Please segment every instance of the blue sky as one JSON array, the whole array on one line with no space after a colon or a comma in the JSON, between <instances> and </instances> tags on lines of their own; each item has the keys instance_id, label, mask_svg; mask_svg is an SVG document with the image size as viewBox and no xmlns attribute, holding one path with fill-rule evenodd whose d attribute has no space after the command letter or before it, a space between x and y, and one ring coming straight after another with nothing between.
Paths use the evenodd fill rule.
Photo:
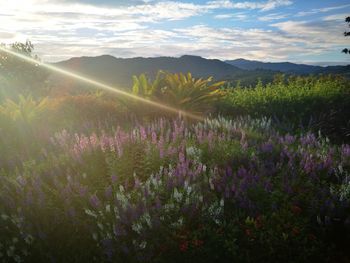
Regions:
<instances>
[{"instance_id":1,"label":"blue sky","mask_svg":"<svg viewBox=\"0 0 350 263\"><path fill-rule=\"evenodd\" d=\"M347 28L344 18L350 15L350 2L343 0L236 0L105 0L0 0L0 42L7 43L29 39L35 44L37 54L47 61L56 61L75 56L95 56L103 54L109 54L119 57L129 57L180 56L186 54L198 55L208 58L230 59L241 58L266 61L289 61L301 63L326 64L350 64L350 57L340 52L345 47L350 47L350 38L344 38L343 33Z\"/></svg>"}]
</instances>

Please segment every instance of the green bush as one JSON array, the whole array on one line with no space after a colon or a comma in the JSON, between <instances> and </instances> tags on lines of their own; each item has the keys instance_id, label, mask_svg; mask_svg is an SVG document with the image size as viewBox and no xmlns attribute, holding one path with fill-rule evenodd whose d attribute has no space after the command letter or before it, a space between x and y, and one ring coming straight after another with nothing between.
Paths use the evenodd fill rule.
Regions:
<instances>
[{"instance_id":1,"label":"green bush","mask_svg":"<svg viewBox=\"0 0 350 263\"><path fill-rule=\"evenodd\" d=\"M181 73L177 74L168 73L160 71L152 82L145 74L141 74L139 77L135 76L133 78L132 94L140 97L172 107L179 110L179 114L182 111L193 114L200 115L204 115L209 113L212 111L215 100L216 101L221 97L221 93L219 89L225 82L212 83L212 78L202 79L196 79L189 73L185 75ZM160 111L163 113L159 115L159 109L142 104L139 101L131 99L124 99L123 101L128 108L138 116L160 116L171 115L170 112Z\"/></svg>"},{"instance_id":2,"label":"green bush","mask_svg":"<svg viewBox=\"0 0 350 263\"><path fill-rule=\"evenodd\" d=\"M107 120L111 121L122 120L126 119L126 109L114 99L105 98L102 96L91 94L84 94L82 95L71 96L69 95L55 98L51 100L50 107L48 114L52 117L51 123L54 127L67 128L74 126L81 126L82 123L94 123L103 122Z\"/></svg>"},{"instance_id":3,"label":"green bush","mask_svg":"<svg viewBox=\"0 0 350 263\"><path fill-rule=\"evenodd\" d=\"M316 133L319 130L326 135L336 139L349 140L350 132L350 86L348 82L342 78L329 76L321 77L291 77L286 80L282 77L265 86L259 83L253 88L229 88L225 90L226 94L223 100L218 103L218 111L231 116L248 115L255 117L267 116L281 123L281 127L294 129L297 128L312 128Z\"/></svg>"}]
</instances>

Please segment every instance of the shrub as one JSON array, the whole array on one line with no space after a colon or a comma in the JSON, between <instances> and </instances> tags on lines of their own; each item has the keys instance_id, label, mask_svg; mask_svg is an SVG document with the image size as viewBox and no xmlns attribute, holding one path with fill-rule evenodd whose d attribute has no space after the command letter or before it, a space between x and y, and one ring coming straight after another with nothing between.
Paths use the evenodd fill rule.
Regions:
<instances>
[{"instance_id":1,"label":"shrub","mask_svg":"<svg viewBox=\"0 0 350 263\"><path fill-rule=\"evenodd\" d=\"M231 88L226 90L226 95L224 100L220 101L218 110L223 113L235 116L244 115L249 115L253 117L267 116L272 118L279 123L281 128L290 128L289 132L301 128L311 128L316 132L320 131L334 140L340 139L340 141L349 140L350 126L349 127L350 107L350 87L347 81L341 78L333 77L292 77L287 80L281 79L265 86L260 83L254 88Z\"/></svg>"},{"instance_id":2,"label":"shrub","mask_svg":"<svg viewBox=\"0 0 350 263\"><path fill-rule=\"evenodd\" d=\"M132 90L133 94L174 108L179 110L194 114L203 115L211 112L214 103L221 95L219 88L225 83L223 82L212 83L212 78L204 79L196 79L189 73L185 75L181 73L175 74L167 73L159 71L154 81L147 79L146 75L142 73L139 77L135 76L133 78L134 83ZM124 101L127 107L137 114L143 116L164 116L165 113L159 114L159 109L154 108L148 109L148 106L140 104L137 100L132 100L128 99Z\"/></svg>"},{"instance_id":3,"label":"shrub","mask_svg":"<svg viewBox=\"0 0 350 263\"><path fill-rule=\"evenodd\" d=\"M95 123L103 122L107 120L113 121L126 119L126 112L121 105L112 99L107 99L102 96L98 96L91 94L89 95L82 95L70 96L70 95L62 97L54 98L51 102L50 112L47 113L52 116L53 127L65 127L80 126L84 123Z\"/></svg>"}]
</instances>

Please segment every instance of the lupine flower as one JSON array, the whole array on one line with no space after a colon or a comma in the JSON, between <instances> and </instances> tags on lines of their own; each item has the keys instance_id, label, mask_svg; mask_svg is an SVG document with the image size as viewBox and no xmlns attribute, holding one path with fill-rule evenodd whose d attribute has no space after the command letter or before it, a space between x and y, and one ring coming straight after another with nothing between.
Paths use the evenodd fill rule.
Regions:
<instances>
[{"instance_id":1,"label":"lupine flower","mask_svg":"<svg viewBox=\"0 0 350 263\"><path fill-rule=\"evenodd\" d=\"M261 146L261 148L262 152L265 153L271 153L273 150L273 144L269 142L265 143Z\"/></svg>"},{"instance_id":2,"label":"lupine flower","mask_svg":"<svg viewBox=\"0 0 350 263\"><path fill-rule=\"evenodd\" d=\"M117 181L117 177L114 173L111 177L111 180L114 185Z\"/></svg>"},{"instance_id":3,"label":"lupine flower","mask_svg":"<svg viewBox=\"0 0 350 263\"><path fill-rule=\"evenodd\" d=\"M89 200L92 207L96 208L100 207L101 203L99 199L96 195L92 195L90 198L90 200Z\"/></svg>"},{"instance_id":4,"label":"lupine flower","mask_svg":"<svg viewBox=\"0 0 350 263\"><path fill-rule=\"evenodd\" d=\"M108 186L105 190L105 195L107 199L110 199L112 196L113 192L111 191L113 191L112 186Z\"/></svg>"}]
</instances>

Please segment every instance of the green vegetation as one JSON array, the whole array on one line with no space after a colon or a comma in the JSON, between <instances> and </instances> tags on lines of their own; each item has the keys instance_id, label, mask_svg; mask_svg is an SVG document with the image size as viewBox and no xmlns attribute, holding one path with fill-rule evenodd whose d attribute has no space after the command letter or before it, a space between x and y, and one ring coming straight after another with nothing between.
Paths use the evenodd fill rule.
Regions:
<instances>
[{"instance_id":1,"label":"green vegetation","mask_svg":"<svg viewBox=\"0 0 350 263\"><path fill-rule=\"evenodd\" d=\"M212 109L213 102L217 101L222 96L219 88L225 83L223 82L212 83L212 78L204 79L196 79L189 73L185 75L181 73L177 74L173 74L159 71L156 77L153 81L148 79L145 74L141 74L139 77L135 76L133 78L132 94L147 99L164 104L189 113L200 115L204 115L210 112ZM160 115L155 114L159 109L153 108L146 112L144 106L139 101L131 99L123 99L125 106L129 108L131 112L135 113L139 116L151 115L164 116L164 112Z\"/></svg>"},{"instance_id":2,"label":"green vegetation","mask_svg":"<svg viewBox=\"0 0 350 263\"><path fill-rule=\"evenodd\" d=\"M316 77L291 77L286 79L281 75L275 78L274 82L266 85L259 83L253 88L245 88L241 87L231 88L227 88L225 98L218 105L219 112L233 116L249 115L253 117L260 117L264 116L272 118L281 128L291 132L299 129L306 130L311 128L316 134L319 130L325 135L337 141L348 141L350 134L350 85L348 81L342 78L330 76Z\"/></svg>"},{"instance_id":3,"label":"green vegetation","mask_svg":"<svg viewBox=\"0 0 350 263\"><path fill-rule=\"evenodd\" d=\"M29 95L28 89L20 84L19 75L0 83L3 91L0 106L0 262L322 262L348 262L350 257L347 249L350 242L350 145L342 143L349 139L349 83L338 77L298 77L286 79L278 75L271 84L249 87L224 88L222 82L215 83L212 79L194 79L190 73L186 75L160 72L153 81L143 74L133 78L134 84L129 91L137 96L193 113L211 116L204 121L199 122L174 116L134 100L94 90L72 95L60 90L52 90L47 82ZM7 68L6 59L0 60L3 68Z\"/></svg>"},{"instance_id":4,"label":"green vegetation","mask_svg":"<svg viewBox=\"0 0 350 263\"><path fill-rule=\"evenodd\" d=\"M8 48L23 55L30 57L38 61L37 63L27 63L18 58L11 56L0 50L0 101L9 98L16 98L19 94L41 96L48 92L47 79L49 74L46 70L39 66L40 61L38 57L32 54L34 47L30 41L25 42L27 43L14 43L8 46Z\"/></svg>"}]
</instances>

